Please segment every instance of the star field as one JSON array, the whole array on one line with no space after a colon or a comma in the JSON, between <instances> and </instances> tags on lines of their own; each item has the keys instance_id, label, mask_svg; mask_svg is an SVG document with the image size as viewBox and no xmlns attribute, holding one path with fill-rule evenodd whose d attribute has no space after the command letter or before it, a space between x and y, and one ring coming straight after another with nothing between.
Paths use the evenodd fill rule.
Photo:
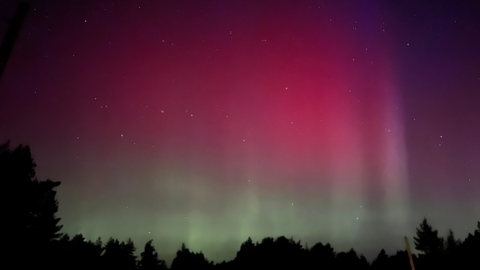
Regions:
<instances>
[{"instance_id":1,"label":"star field","mask_svg":"<svg viewBox=\"0 0 480 270\"><path fill-rule=\"evenodd\" d=\"M308 243L329 242L340 252L353 248L371 260L383 247L389 254L404 248L403 236L414 236L416 226L426 217L445 236L450 227L461 239L473 230L480 215L480 37L480 6L477 2L355 1L101 1L30 1L30 10L0 82L0 140L30 145L37 167L37 178L63 182L58 188L59 216L68 234L82 233L88 238L132 238L138 248L152 238L161 257L169 261L184 241L191 250L202 250L209 260L232 260L241 243L250 237L256 242L267 236L290 236ZM13 2L0 4L0 32L3 36L18 4Z\"/></svg>"}]
</instances>

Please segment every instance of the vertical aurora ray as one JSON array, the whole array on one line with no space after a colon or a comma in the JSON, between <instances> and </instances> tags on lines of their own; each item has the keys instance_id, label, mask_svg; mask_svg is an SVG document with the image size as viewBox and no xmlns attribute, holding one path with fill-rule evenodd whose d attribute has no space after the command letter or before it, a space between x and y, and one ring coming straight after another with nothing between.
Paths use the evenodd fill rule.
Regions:
<instances>
[{"instance_id":1,"label":"vertical aurora ray","mask_svg":"<svg viewBox=\"0 0 480 270\"><path fill-rule=\"evenodd\" d=\"M243 239L249 236L260 238L264 236L289 235L312 241L321 239L353 246L366 239L375 242L377 235L370 230L372 224L384 224L381 235L404 235L398 230L408 223L407 180L401 104L388 50L388 44L379 37L371 39L372 29L366 28L354 34L340 22L332 22L324 29L311 29L312 35L294 37L282 47L271 47L268 43L246 60L228 62L228 70L241 70L242 78L237 74L225 74L234 90L214 95L200 104L192 103L185 111L185 116L191 116L185 126L187 134L173 139L173 145L180 146L184 153L180 154L177 148L172 148L171 153L177 160L172 164L184 164L182 170L193 172L186 175L179 170L170 179L188 179L179 186L178 195L188 202L185 211L184 242L199 249L214 234L217 242L226 242L234 235ZM368 18L371 28L382 24L372 7L360 15L352 8L339 18L353 17ZM208 123L203 115L213 108L217 112L215 121L224 125ZM247 25L237 32L252 33L258 31L257 25ZM218 208L222 215L215 217L207 209ZM223 186L224 195L214 194L219 185ZM276 40L280 34L270 34L267 40ZM297 47L293 54L285 52L290 46ZM295 36L293 30L286 30L285 36ZM229 59L226 55L216 61L223 63ZM336 34L326 40L324 32ZM364 50L364 43L368 43L372 51ZM220 110L217 104L229 104ZM208 146L200 150L196 144ZM225 71L218 69L220 78ZM261 66L263 76L258 77ZM187 191L180 191L183 184Z\"/></svg>"}]
</instances>

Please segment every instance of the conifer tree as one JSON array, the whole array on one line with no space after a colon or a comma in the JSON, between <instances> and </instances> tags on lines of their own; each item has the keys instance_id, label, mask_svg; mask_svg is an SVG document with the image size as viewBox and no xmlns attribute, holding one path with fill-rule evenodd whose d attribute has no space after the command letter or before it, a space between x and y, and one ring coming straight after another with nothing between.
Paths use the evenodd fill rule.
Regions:
<instances>
[{"instance_id":1,"label":"conifer tree","mask_svg":"<svg viewBox=\"0 0 480 270\"><path fill-rule=\"evenodd\" d=\"M48 249L52 248L52 241L57 239L61 236L60 231L62 226L58 225L60 218L55 217L58 210L58 203L56 199L56 192L54 188L60 185L60 182L54 182L50 180L40 181L36 178L35 164L31 154L30 147L21 145L12 150L10 148L10 141L0 145L0 179L3 185L3 191L9 196L2 196L4 208L3 215L5 219L3 223L5 233L4 242L10 253L5 254L14 261L28 268L28 264L34 262L38 265L46 265L51 258ZM8 197L10 200L6 201Z\"/></svg>"},{"instance_id":2,"label":"conifer tree","mask_svg":"<svg viewBox=\"0 0 480 270\"><path fill-rule=\"evenodd\" d=\"M145 244L144 250L141 254L141 258L139 264L139 270L155 270L166 269L166 266L165 261L159 259L154 247L152 244L152 239Z\"/></svg>"},{"instance_id":3,"label":"conifer tree","mask_svg":"<svg viewBox=\"0 0 480 270\"><path fill-rule=\"evenodd\" d=\"M414 237L414 241L415 247L418 251L422 251L426 254L434 254L439 253L443 251L444 242L443 238L439 237L437 230L433 230L431 225L428 223L425 217L420 226L420 227L416 229L416 233L417 237Z\"/></svg>"}]
</instances>

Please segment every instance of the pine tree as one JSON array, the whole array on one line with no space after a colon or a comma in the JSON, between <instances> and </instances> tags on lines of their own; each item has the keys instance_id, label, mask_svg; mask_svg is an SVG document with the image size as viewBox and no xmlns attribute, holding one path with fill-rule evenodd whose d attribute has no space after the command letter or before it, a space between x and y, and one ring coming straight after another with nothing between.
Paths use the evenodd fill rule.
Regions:
<instances>
[{"instance_id":1,"label":"pine tree","mask_svg":"<svg viewBox=\"0 0 480 270\"><path fill-rule=\"evenodd\" d=\"M149 240L145 245L144 250L141 254L141 258L139 264L139 270L155 270L166 269L166 265L164 260L159 260L158 255L152 243L153 240Z\"/></svg>"},{"instance_id":2,"label":"pine tree","mask_svg":"<svg viewBox=\"0 0 480 270\"><path fill-rule=\"evenodd\" d=\"M445 248L446 252L450 253L454 253L460 245L461 243L461 241L455 238L453 231L450 228L447 237L445 244Z\"/></svg>"},{"instance_id":3,"label":"pine tree","mask_svg":"<svg viewBox=\"0 0 480 270\"><path fill-rule=\"evenodd\" d=\"M137 264L136 257L133 253L137 250L136 249L132 240L129 238L126 243L122 242L121 244L122 252L122 258L124 266L124 269L135 269Z\"/></svg>"},{"instance_id":4,"label":"pine tree","mask_svg":"<svg viewBox=\"0 0 480 270\"><path fill-rule=\"evenodd\" d=\"M383 249L382 248L376 259L372 262L371 267L373 269L387 269L388 267L389 256L387 255L385 250Z\"/></svg>"},{"instance_id":5,"label":"pine tree","mask_svg":"<svg viewBox=\"0 0 480 270\"><path fill-rule=\"evenodd\" d=\"M61 234L59 233L62 226L57 225L60 219L55 216L58 210L58 203L56 199L56 192L54 188L60 185L60 182L54 182L50 180L40 181L35 177L35 169L36 165L32 158L29 146L24 146L20 145L12 151L10 148L10 141L0 145L0 179L3 185L4 191L9 196L2 196L4 206L9 206L4 208L3 216L6 218L3 223L6 236L4 242L10 253L6 255L14 261L27 267L29 263L35 262L38 265L46 265L50 259L51 252L47 250L52 247L52 241L58 239ZM9 197L10 201L4 201Z\"/></svg>"},{"instance_id":6,"label":"pine tree","mask_svg":"<svg viewBox=\"0 0 480 270\"><path fill-rule=\"evenodd\" d=\"M192 252L186 247L184 243L182 243L181 249L177 251L176 256L173 260L171 266L171 270L202 269L209 269L212 267L212 263L207 260L202 252L196 253Z\"/></svg>"},{"instance_id":7,"label":"pine tree","mask_svg":"<svg viewBox=\"0 0 480 270\"><path fill-rule=\"evenodd\" d=\"M422 251L426 254L435 254L439 253L443 251L444 242L443 238L438 236L438 231L432 229L431 225L429 225L425 217L423 221L420 225L420 228L416 229L416 233L417 237L414 237L414 241L415 247L418 251Z\"/></svg>"}]
</instances>

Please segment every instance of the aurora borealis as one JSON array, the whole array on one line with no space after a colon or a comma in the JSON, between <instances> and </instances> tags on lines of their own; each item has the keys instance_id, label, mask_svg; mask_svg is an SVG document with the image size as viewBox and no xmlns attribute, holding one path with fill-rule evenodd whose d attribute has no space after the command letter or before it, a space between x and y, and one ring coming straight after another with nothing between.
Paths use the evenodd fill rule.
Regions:
<instances>
[{"instance_id":1,"label":"aurora borealis","mask_svg":"<svg viewBox=\"0 0 480 270\"><path fill-rule=\"evenodd\" d=\"M254 241L284 235L309 244L330 242L338 252L353 248L371 260L382 248L391 253L403 248L403 236L412 237L424 216L444 237L450 227L462 239L473 230L480 215L480 20L480 2L474 1L158 1L30 1L30 10L0 83L0 141L11 139L12 146L28 143L37 164L37 178L63 182L58 188L59 214L64 233L82 233L89 239L114 237L124 240L131 236L138 250L151 238L161 258L170 261L183 241L194 251L202 250L207 258L218 262L233 259L240 245L250 236ZM0 3L0 34L4 34L19 2Z\"/></svg>"}]
</instances>

